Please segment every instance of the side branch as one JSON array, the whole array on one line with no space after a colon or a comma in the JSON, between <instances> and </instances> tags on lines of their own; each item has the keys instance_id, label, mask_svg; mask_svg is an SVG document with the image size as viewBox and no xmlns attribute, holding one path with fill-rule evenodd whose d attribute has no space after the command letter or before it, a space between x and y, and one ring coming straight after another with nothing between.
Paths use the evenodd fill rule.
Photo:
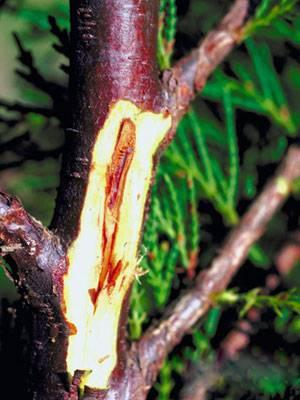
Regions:
<instances>
[{"instance_id":1,"label":"side branch","mask_svg":"<svg viewBox=\"0 0 300 400\"><path fill-rule=\"evenodd\" d=\"M186 111L190 103L194 98L197 93L203 89L209 76L214 70L240 41L242 37L242 29L247 21L249 9L250 0L236 0L229 12L223 19L216 29L211 31L199 45L199 47L194 50L187 56L180 60L171 70L165 72L164 79L168 91L170 95L172 113L176 124Z\"/></svg>"},{"instance_id":2,"label":"side branch","mask_svg":"<svg viewBox=\"0 0 300 400\"><path fill-rule=\"evenodd\" d=\"M241 220L240 224L233 230L220 252L209 269L199 274L196 281L196 286L185 294L182 298L171 307L157 327L151 327L136 345L140 362L141 369L147 386L152 386L167 354L180 342L182 338L190 329L207 311L213 303L213 294L225 289L246 258L251 245L261 237L265 230L268 223L290 193L292 182L300 176L300 147L292 147L285 158L276 175L267 185L261 194Z\"/></svg>"},{"instance_id":3,"label":"side branch","mask_svg":"<svg viewBox=\"0 0 300 400\"><path fill-rule=\"evenodd\" d=\"M49 266L49 261L54 255L57 259L59 247L58 240L39 222L29 215L24 209L21 203L15 198L0 191L0 254L3 256L11 256L17 263L19 271L13 271L14 278L20 277L19 270L23 270L26 274L37 273L37 269L42 270ZM16 285L20 284L16 280Z\"/></svg>"}]
</instances>

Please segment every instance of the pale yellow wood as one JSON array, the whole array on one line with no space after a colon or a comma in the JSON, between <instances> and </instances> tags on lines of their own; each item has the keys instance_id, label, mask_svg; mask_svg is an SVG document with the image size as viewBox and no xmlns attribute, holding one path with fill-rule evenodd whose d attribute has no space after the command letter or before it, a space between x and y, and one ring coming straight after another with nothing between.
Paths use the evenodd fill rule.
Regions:
<instances>
[{"instance_id":1,"label":"pale yellow wood","mask_svg":"<svg viewBox=\"0 0 300 400\"><path fill-rule=\"evenodd\" d=\"M146 201L150 187L153 168L153 157L171 127L171 116L160 113L145 112L129 101L121 100L112 106L108 117L96 140L92 158L92 166L89 176L87 190L80 220L80 229L77 237L70 247L68 253L69 264L68 271L64 278L64 291L65 315L73 333L69 338L67 360L68 371L72 376L76 370L90 371L85 377L82 383L90 387L102 389L107 388L110 376L117 362L117 334L122 303L125 295L133 279L137 265L138 246L143 222ZM113 169L112 160L116 158L116 145L121 142L119 135L126 134L126 130L134 129L134 150L128 163L128 169L123 177L122 196L117 199L115 208L109 209L107 188L109 175ZM108 261L115 267L122 265L120 273L116 275L115 285L109 285L107 272L102 269L108 267ZM109 241L114 230L116 234L109 254L110 261L104 257L103 228ZM90 295L93 291L98 294L95 305ZM123 132L122 125L127 119L128 123ZM99 287L99 276L104 280Z\"/></svg>"}]
</instances>

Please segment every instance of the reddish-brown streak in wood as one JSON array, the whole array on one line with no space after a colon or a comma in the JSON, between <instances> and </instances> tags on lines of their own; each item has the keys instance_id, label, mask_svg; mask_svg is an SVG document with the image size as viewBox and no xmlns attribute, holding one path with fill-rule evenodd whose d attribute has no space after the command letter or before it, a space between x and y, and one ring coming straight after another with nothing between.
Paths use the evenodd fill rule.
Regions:
<instances>
[{"instance_id":1,"label":"reddish-brown streak in wood","mask_svg":"<svg viewBox=\"0 0 300 400\"><path fill-rule=\"evenodd\" d=\"M96 290L95 303L96 305L97 299L98 297L105 284L107 276L108 276L109 272L113 267L113 249L117 233L118 228L117 224L116 224L113 231L110 236L109 240L106 241L105 246L104 248L103 246L103 257L101 265L101 270ZM104 220L104 231L106 226Z\"/></svg>"},{"instance_id":2,"label":"reddish-brown streak in wood","mask_svg":"<svg viewBox=\"0 0 300 400\"><path fill-rule=\"evenodd\" d=\"M107 281L108 290L114 286L118 277L121 272L123 267L123 263L122 260L119 260L115 266L110 268L109 271Z\"/></svg>"},{"instance_id":3,"label":"reddish-brown streak in wood","mask_svg":"<svg viewBox=\"0 0 300 400\"><path fill-rule=\"evenodd\" d=\"M136 129L134 123L129 119L124 119L121 124L111 163L106 175L106 193L105 208L103 226L103 258L99 280L95 295L93 296L95 304L102 288L107 282L108 288L112 287L121 271L122 262L120 260L115 263L113 251L118 228L118 224L120 207L123 196L124 188L128 171L134 155L136 137ZM109 232L110 237L108 238L107 232Z\"/></svg>"},{"instance_id":4,"label":"reddish-brown streak in wood","mask_svg":"<svg viewBox=\"0 0 300 400\"><path fill-rule=\"evenodd\" d=\"M121 124L115 149L112 158L111 166L108 171L106 180L107 184L106 188L107 204L110 210L114 210L113 214L117 214L119 206L116 203L118 197L122 196L124 186L128 170L134 155L136 138L136 129L134 123L129 119L124 119Z\"/></svg>"}]
</instances>

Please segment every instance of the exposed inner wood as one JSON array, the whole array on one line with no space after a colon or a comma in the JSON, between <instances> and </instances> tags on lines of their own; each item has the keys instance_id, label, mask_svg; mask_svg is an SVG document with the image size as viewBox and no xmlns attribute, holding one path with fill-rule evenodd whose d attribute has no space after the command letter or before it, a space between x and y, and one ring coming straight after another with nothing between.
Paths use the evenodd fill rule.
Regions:
<instances>
[{"instance_id":1,"label":"exposed inner wood","mask_svg":"<svg viewBox=\"0 0 300 400\"><path fill-rule=\"evenodd\" d=\"M151 182L153 167L153 157L171 126L171 119L169 115L142 111L130 101L120 100L112 106L105 124L98 134L94 149L86 194L80 220L80 229L77 237L70 247L68 253L69 268L64 278L64 289L65 315L70 327L67 360L67 369L72 376L76 370L91 371L85 374L82 384L93 388L104 389L108 387L109 378L117 362L117 340L119 321L122 303L133 279L137 263L137 255L146 202Z\"/></svg>"}]
</instances>

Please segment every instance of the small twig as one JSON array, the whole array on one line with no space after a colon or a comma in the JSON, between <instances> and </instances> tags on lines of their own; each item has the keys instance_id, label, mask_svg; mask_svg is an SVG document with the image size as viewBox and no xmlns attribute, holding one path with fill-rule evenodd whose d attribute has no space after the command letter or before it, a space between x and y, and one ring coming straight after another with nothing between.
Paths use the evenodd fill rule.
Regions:
<instances>
[{"instance_id":1,"label":"small twig","mask_svg":"<svg viewBox=\"0 0 300 400\"><path fill-rule=\"evenodd\" d=\"M202 90L205 85L208 78L215 69L241 40L242 36L242 29L246 22L249 14L249 0L236 0L229 12L223 19L216 29L212 30L200 44L198 48L194 50L187 56L182 59L170 70L165 72L164 77L164 81L167 87L167 90L170 96L172 113L176 124L186 111L189 105L197 93Z\"/></svg>"},{"instance_id":2,"label":"small twig","mask_svg":"<svg viewBox=\"0 0 300 400\"><path fill-rule=\"evenodd\" d=\"M22 166L25 162L30 161L42 161L48 158L52 158L56 159L57 158L61 155L62 151L62 147L59 147L54 149L48 150L44 150L36 149L32 152L28 152L23 158L5 163L0 164L0 171L1 171Z\"/></svg>"},{"instance_id":3,"label":"small twig","mask_svg":"<svg viewBox=\"0 0 300 400\"><path fill-rule=\"evenodd\" d=\"M151 386L155 380L166 356L190 329L207 311L213 303L212 298L215 293L225 289L246 258L250 248L264 232L268 223L290 193L291 186L294 179L300 176L300 147L291 147L283 163L275 176L267 185L261 194L241 220L240 224L234 229L210 267L198 276L196 286L185 294L180 300L172 305L157 327L151 327L136 345L139 356L141 369L147 385Z\"/></svg>"},{"instance_id":4,"label":"small twig","mask_svg":"<svg viewBox=\"0 0 300 400\"><path fill-rule=\"evenodd\" d=\"M40 107L39 107L32 105L28 105L17 102L13 103L10 103L2 99L0 99L0 107L2 107L9 111L19 113L23 115L26 115L32 113L38 114L44 116L48 118L56 116L52 108Z\"/></svg>"},{"instance_id":5,"label":"small twig","mask_svg":"<svg viewBox=\"0 0 300 400\"><path fill-rule=\"evenodd\" d=\"M53 47L56 50L61 54L68 58L70 57L71 49L71 47L69 35L67 30L65 29L61 29L58 25L55 17L49 15L48 20L51 28L50 32L59 40L59 44L54 44Z\"/></svg>"},{"instance_id":6,"label":"small twig","mask_svg":"<svg viewBox=\"0 0 300 400\"><path fill-rule=\"evenodd\" d=\"M22 65L28 68L28 72L24 72L20 70L16 71L22 78L33 85L39 89L43 92L48 94L52 99L61 102L63 97L66 95L66 88L56 83L48 81L43 77L35 65L32 53L24 48L21 40L17 34L13 34L19 50L19 56L18 58Z\"/></svg>"},{"instance_id":7,"label":"small twig","mask_svg":"<svg viewBox=\"0 0 300 400\"><path fill-rule=\"evenodd\" d=\"M17 34L13 34L19 50L19 56L18 58L21 64L28 69L28 72L24 72L23 70L17 69L16 72L19 76L42 92L47 94L51 98L53 102L53 114L60 120L63 126L66 119L66 110L68 109L67 90L65 87L57 83L49 81L42 76L35 64L31 51L26 50L23 46L21 39L19 38Z\"/></svg>"}]
</instances>

